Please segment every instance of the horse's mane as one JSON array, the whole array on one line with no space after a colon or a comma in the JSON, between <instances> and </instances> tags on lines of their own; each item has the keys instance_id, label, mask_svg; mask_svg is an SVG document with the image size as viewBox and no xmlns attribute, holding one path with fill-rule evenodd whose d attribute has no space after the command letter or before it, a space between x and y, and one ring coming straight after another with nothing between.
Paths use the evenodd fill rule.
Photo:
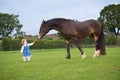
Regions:
<instances>
[{"instance_id":1,"label":"horse's mane","mask_svg":"<svg viewBox=\"0 0 120 80\"><path fill-rule=\"evenodd\" d=\"M68 21L77 22L81 22L77 20L72 19L74 20L71 19L61 18L54 18L49 20L46 22L53 21Z\"/></svg>"},{"instance_id":2,"label":"horse's mane","mask_svg":"<svg viewBox=\"0 0 120 80\"><path fill-rule=\"evenodd\" d=\"M71 21L76 22L81 22L79 21L74 19Z\"/></svg>"}]
</instances>

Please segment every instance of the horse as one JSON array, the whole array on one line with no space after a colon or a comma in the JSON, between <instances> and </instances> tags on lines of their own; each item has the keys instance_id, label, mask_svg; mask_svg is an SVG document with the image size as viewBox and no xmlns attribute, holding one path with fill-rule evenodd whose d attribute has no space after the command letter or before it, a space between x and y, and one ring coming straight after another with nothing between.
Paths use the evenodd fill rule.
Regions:
<instances>
[{"instance_id":1,"label":"horse","mask_svg":"<svg viewBox=\"0 0 120 80\"><path fill-rule=\"evenodd\" d=\"M81 48L80 43L80 39L85 38L85 37L93 35L93 39L95 44L96 50L93 56L94 58L100 56L100 55L104 55L106 54L105 47L105 40L103 30L103 28L102 28L100 23L96 20L91 19L89 20L83 21L83 22L71 20L72 19L60 18L55 18L45 21L44 19L40 27L38 38L41 39L51 30L53 29L59 32L60 32L60 33L63 37L66 44L67 54L66 59L70 59L71 55L70 57L70 44L72 40L73 42L79 50L82 56L82 59L86 58L86 54L84 52Z\"/></svg>"}]
</instances>

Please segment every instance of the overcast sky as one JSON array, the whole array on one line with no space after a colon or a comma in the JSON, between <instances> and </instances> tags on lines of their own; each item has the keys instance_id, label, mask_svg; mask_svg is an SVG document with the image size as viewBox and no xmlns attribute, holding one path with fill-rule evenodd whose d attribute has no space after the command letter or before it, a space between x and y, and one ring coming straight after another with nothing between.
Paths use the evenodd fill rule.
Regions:
<instances>
[{"instance_id":1,"label":"overcast sky","mask_svg":"<svg viewBox=\"0 0 120 80\"><path fill-rule=\"evenodd\" d=\"M77 20L82 21L90 19L97 19L101 10L102 9L106 6L107 6L111 4L120 4L120 0L0 0L0 12L5 13L13 14L18 15L19 15L19 19L21 24L23 24L22 31L26 32L26 34L38 35L39 29L43 19L46 20L54 18L64 18L73 19ZM52 30L54 31L50 31L50 33L55 33L56 31Z\"/></svg>"}]
</instances>

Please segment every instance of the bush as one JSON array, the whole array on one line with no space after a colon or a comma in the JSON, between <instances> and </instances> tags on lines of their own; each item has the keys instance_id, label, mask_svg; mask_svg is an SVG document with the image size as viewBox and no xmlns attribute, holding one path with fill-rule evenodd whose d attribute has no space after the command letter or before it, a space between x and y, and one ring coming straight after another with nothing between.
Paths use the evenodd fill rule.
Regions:
<instances>
[{"instance_id":1,"label":"bush","mask_svg":"<svg viewBox=\"0 0 120 80\"><path fill-rule=\"evenodd\" d=\"M37 40L35 44L32 46L31 45L31 49L44 49L57 48L61 48L65 47L64 41L62 40ZM10 39L3 39L2 44L3 50L5 51L16 50L20 50L22 45L21 44L21 40L17 39L14 40ZM34 40L28 40L28 43L32 42Z\"/></svg>"},{"instance_id":2,"label":"bush","mask_svg":"<svg viewBox=\"0 0 120 80\"><path fill-rule=\"evenodd\" d=\"M18 40L6 39L7 38L3 39L2 43L2 47L4 51L17 50L19 50L21 45L21 42L20 44L21 40Z\"/></svg>"},{"instance_id":3,"label":"bush","mask_svg":"<svg viewBox=\"0 0 120 80\"><path fill-rule=\"evenodd\" d=\"M44 49L57 48L61 48L65 47L64 41L62 40L40 40L36 41L36 42L33 47L32 45L31 48L33 49Z\"/></svg>"},{"instance_id":4,"label":"bush","mask_svg":"<svg viewBox=\"0 0 120 80\"><path fill-rule=\"evenodd\" d=\"M115 45L117 42L117 38L113 36L106 36L105 42L106 40L106 45Z\"/></svg>"},{"instance_id":5,"label":"bush","mask_svg":"<svg viewBox=\"0 0 120 80\"><path fill-rule=\"evenodd\" d=\"M31 45L31 49L48 49L61 48L65 48L65 44L64 40L37 40L35 44L32 46ZM21 39L16 39L12 40L11 38L5 38L4 40L3 38L2 45L2 49L5 51L16 50L20 50L22 45L21 43ZM93 38L89 37L91 38L88 37L86 38L81 39L81 45L83 45L81 46L86 45L86 47L89 45L93 45L94 43ZM106 45L115 45L117 42L117 38L113 36L106 36ZM33 39L29 39L28 42L29 43L33 41ZM71 47L75 47L76 46L72 43L71 42Z\"/></svg>"},{"instance_id":6,"label":"bush","mask_svg":"<svg viewBox=\"0 0 120 80\"><path fill-rule=\"evenodd\" d=\"M89 45L94 44L94 42L93 37L88 37L81 39L81 44L84 45Z\"/></svg>"}]
</instances>

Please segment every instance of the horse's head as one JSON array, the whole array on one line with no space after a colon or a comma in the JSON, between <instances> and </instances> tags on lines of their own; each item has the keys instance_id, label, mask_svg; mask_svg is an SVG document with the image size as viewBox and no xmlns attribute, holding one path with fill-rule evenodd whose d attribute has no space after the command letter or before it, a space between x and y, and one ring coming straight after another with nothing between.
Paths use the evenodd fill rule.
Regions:
<instances>
[{"instance_id":1,"label":"horse's head","mask_svg":"<svg viewBox=\"0 0 120 80\"><path fill-rule=\"evenodd\" d=\"M39 33L39 34L38 38L41 39L42 39L45 34L46 34L52 29L50 23L48 21L44 21L43 19L43 21L40 28Z\"/></svg>"}]
</instances>

